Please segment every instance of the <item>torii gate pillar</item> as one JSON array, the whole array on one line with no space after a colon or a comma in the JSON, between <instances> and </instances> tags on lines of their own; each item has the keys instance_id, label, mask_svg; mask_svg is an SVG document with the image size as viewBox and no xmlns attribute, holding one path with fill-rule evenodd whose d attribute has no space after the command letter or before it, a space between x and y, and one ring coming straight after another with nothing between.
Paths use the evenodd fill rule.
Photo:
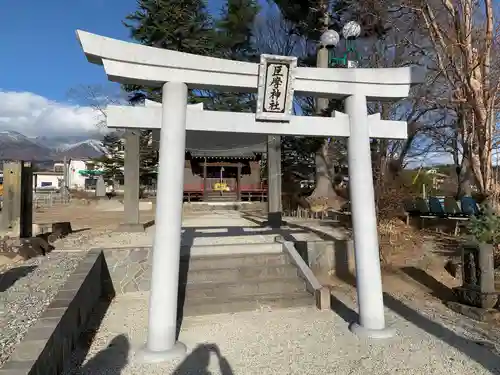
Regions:
<instances>
[{"instance_id":1,"label":"torii gate pillar","mask_svg":"<svg viewBox=\"0 0 500 375\"><path fill-rule=\"evenodd\" d=\"M388 338L395 334L394 329L387 329L385 325L382 283L380 265L379 248L373 179L369 127L368 123L367 100L364 95L357 94L347 97L344 101L346 112L350 119L350 135L348 139L348 153L349 187L355 255L356 273L356 286L359 310L359 321L351 324L350 329L360 336L375 338Z\"/></svg>"},{"instance_id":2,"label":"torii gate pillar","mask_svg":"<svg viewBox=\"0 0 500 375\"><path fill-rule=\"evenodd\" d=\"M140 223L139 197L140 189L140 131L137 129L128 129L125 133L125 142L124 171L124 222L118 226L117 231L122 232L144 232L145 228L144 224Z\"/></svg>"},{"instance_id":3,"label":"torii gate pillar","mask_svg":"<svg viewBox=\"0 0 500 375\"><path fill-rule=\"evenodd\" d=\"M269 135L267 143L267 172L268 176L267 181L267 194L268 220L267 225L273 228L279 228L282 223L282 187L281 164L281 137L277 135Z\"/></svg>"},{"instance_id":4,"label":"torii gate pillar","mask_svg":"<svg viewBox=\"0 0 500 375\"><path fill-rule=\"evenodd\" d=\"M185 345L176 341L177 325L177 314L182 214L184 169L186 134L187 84L177 82L168 82L163 85L162 94L162 126L160 132L160 144L157 189L162 194L157 194L156 203L155 230L153 244L152 267L152 275L150 292L148 337L145 349L135 355L144 362L160 362L173 358L182 357L186 352Z\"/></svg>"}]
</instances>

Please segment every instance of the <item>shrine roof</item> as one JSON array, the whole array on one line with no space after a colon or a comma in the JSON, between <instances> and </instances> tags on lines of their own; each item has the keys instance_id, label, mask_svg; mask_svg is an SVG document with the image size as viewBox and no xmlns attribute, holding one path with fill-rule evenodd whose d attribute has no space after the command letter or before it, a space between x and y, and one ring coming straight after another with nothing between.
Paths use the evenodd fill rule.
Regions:
<instances>
[{"instance_id":1,"label":"shrine roof","mask_svg":"<svg viewBox=\"0 0 500 375\"><path fill-rule=\"evenodd\" d=\"M186 151L190 153L192 157L208 157L253 158L257 154L265 153L267 146L267 136L256 134L243 134L197 131L187 131Z\"/></svg>"}]
</instances>

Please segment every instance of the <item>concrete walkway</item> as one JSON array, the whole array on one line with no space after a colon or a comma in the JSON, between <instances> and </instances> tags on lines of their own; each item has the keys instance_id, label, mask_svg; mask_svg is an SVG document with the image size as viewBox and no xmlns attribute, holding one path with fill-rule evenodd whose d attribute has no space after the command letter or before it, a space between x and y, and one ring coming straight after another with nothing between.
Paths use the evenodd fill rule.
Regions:
<instances>
[{"instance_id":1,"label":"concrete walkway","mask_svg":"<svg viewBox=\"0 0 500 375\"><path fill-rule=\"evenodd\" d=\"M237 211L220 211L218 212L201 212L186 214L183 217L183 227L255 227L257 224L245 218Z\"/></svg>"},{"instance_id":2,"label":"concrete walkway","mask_svg":"<svg viewBox=\"0 0 500 375\"><path fill-rule=\"evenodd\" d=\"M273 243L277 235L276 231L264 228L254 221L246 219L239 211L218 211L216 212L201 212L185 214L183 218L183 236L182 241L184 245L204 246L209 245L219 245L223 244L230 245L257 243ZM91 248L138 247L152 246L155 226L151 226L144 233L124 233L107 230L95 232L91 230L74 233L63 239L56 242L56 250L87 250ZM321 237L310 232L289 228L290 232L297 231L293 236L296 240L321 240Z\"/></svg>"},{"instance_id":3,"label":"concrete walkway","mask_svg":"<svg viewBox=\"0 0 500 375\"><path fill-rule=\"evenodd\" d=\"M398 334L395 338L378 342L367 342L359 339L349 331L346 321L355 318L351 304L347 302L339 312L320 312L312 307L271 311L263 305L260 311L187 318L183 320L180 338L192 353L184 361L157 365L142 365L134 362L133 352L145 342L147 323L147 295L138 294L118 297L108 311L83 364L77 368L73 367L67 374L119 374L123 375L212 374L230 375L237 374L309 374L313 375L330 374L374 375L385 374L458 374L500 374L500 357L485 347L459 336L443 326L414 311L399 301L393 302L394 311L387 310L389 324L397 329ZM78 351L73 359L78 363Z\"/></svg>"}]
</instances>

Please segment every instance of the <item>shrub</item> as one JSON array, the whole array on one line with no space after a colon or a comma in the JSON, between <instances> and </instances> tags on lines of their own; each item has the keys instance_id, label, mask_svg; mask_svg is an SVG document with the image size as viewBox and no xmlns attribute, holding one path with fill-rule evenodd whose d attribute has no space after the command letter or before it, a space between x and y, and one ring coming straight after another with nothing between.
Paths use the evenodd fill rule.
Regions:
<instances>
[{"instance_id":1,"label":"shrub","mask_svg":"<svg viewBox=\"0 0 500 375\"><path fill-rule=\"evenodd\" d=\"M489 205L482 205L482 215L471 217L468 225L468 229L469 233L473 240L482 243L486 243L494 245L500 244L500 217L493 211Z\"/></svg>"},{"instance_id":2,"label":"shrub","mask_svg":"<svg viewBox=\"0 0 500 375\"><path fill-rule=\"evenodd\" d=\"M404 212L403 201L407 198L412 196L412 192L411 187L404 182L402 178L397 177L378 185L376 188L376 194L377 212L379 220L382 219L390 219L403 216Z\"/></svg>"}]
</instances>

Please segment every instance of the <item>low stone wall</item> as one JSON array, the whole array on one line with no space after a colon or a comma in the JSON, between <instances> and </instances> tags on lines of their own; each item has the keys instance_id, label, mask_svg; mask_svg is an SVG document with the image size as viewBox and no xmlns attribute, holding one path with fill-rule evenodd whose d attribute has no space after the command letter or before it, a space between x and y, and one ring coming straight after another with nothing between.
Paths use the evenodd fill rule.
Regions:
<instances>
[{"instance_id":1,"label":"low stone wall","mask_svg":"<svg viewBox=\"0 0 500 375\"><path fill-rule=\"evenodd\" d=\"M354 248L352 240L337 240L333 241L295 241L294 243L297 250L301 256L315 274L320 275L335 274L339 276L352 275L355 273L355 265Z\"/></svg>"},{"instance_id":2,"label":"low stone wall","mask_svg":"<svg viewBox=\"0 0 500 375\"><path fill-rule=\"evenodd\" d=\"M105 258L101 250L94 250L89 252L63 286L54 299L37 321L28 331L23 341L18 345L9 359L0 370L0 375L38 375L59 374L63 370L63 366L68 362L79 338L85 328L93 309L104 299L109 301L114 297L114 292Z\"/></svg>"}]
</instances>

